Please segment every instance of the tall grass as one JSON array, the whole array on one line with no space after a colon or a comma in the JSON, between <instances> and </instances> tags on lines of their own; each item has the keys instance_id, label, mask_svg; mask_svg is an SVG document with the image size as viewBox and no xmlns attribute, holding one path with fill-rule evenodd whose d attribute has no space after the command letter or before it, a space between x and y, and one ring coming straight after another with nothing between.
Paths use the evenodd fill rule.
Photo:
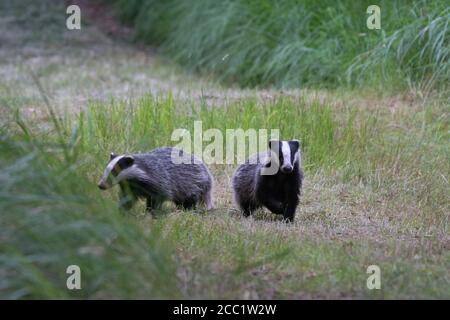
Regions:
<instances>
[{"instance_id":1,"label":"tall grass","mask_svg":"<svg viewBox=\"0 0 450 320\"><path fill-rule=\"evenodd\" d=\"M269 86L293 88L306 86L333 87L348 84L359 86L377 85L387 91L386 81L395 87L418 86L428 90L443 86L448 88L449 72L449 26L450 14L446 1L380 1L382 30L369 30L366 26L366 8L373 3L369 1L332 1L328 0L312 1L283 0L279 1L241 0L220 1L210 0L181 1L135 0L129 1L115 0L117 10L124 20L134 26L137 39L160 46L162 50L187 67L202 72L213 73L227 83L245 86Z\"/></svg>"},{"instance_id":2,"label":"tall grass","mask_svg":"<svg viewBox=\"0 0 450 320\"><path fill-rule=\"evenodd\" d=\"M82 156L65 159L63 148L69 148L69 143L59 144L53 138L46 142L44 136L36 137L9 132L2 129L0 141L0 161L2 169L0 176L0 265L0 295L3 299L36 298L172 298L177 296L174 278L175 269L169 253L171 249L159 240L157 229L150 235L145 231L144 226L137 225L128 217L120 215L115 202L101 196L85 171L81 170ZM78 265L81 270L81 290L68 290L66 286L68 265Z\"/></svg>"},{"instance_id":3,"label":"tall grass","mask_svg":"<svg viewBox=\"0 0 450 320\"><path fill-rule=\"evenodd\" d=\"M366 147L368 131L373 130L370 115L362 128L354 128L356 110L348 110L348 117L338 123L336 112L328 105L321 103L317 100L311 103L301 99L296 100L280 98L260 105L255 99L245 99L240 102L213 109L203 104L189 108L176 108L175 103L171 98L164 99L148 96L132 103L113 102L109 105L92 104L79 119L79 126L82 130L83 140L86 147L94 146L94 150L107 154L115 148L120 152L127 152L150 149L157 146L177 144L171 140L171 133L178 128L188 129L193 140L194 134L194 121L201 121L203 131L214 128L219 129L223 136L223 148L226 149L226 129L265 129L269 130L278 129L282 139L299 138L301 142L306 167L315 169L322 168L336 168L350 161L356 149L362 149ZM211 142L203 141L203 148Z\"/></svg>"}]
</instances>

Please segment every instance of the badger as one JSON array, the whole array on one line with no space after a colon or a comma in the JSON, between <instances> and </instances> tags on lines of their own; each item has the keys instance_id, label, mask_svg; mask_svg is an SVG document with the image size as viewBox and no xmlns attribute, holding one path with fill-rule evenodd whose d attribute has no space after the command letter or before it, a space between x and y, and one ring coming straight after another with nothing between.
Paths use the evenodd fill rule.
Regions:
<instances>
[{"instance_id":1,"label":"badger","mask_svg":"<svg viewBox=\"0 0 450 320\"><path fill-rule=\"evenodd\" d=\"M213 179L206 165L199 159L178 149L167 147L161 147L146 153L127 155L117 155L111 152L110 159L98 184L100 190L106 190L118 183L120 188L119 200L119 206L128 211L139 198L146 200L146 207L148 211L160 208L163 202L167 200L173 201L177 206L186 209L195 208L198 203L203 203L208 210L214 208L212 195ZM173 161L172 155L177 155L177 161Z\"/></svg>"},{"instance_id":2,"label":"badger","mask_svg":"<svg viewBox=\"0 0 450 320\"><path fill-rule=\"evenodd\" d=\"M244 216L248 217L252 212L259 208L264 206L272 212L279 215L283 215L283 219L287 222L291 222L294 220L296 208L299 202L299 197L301 192L303 177L303 172L301 166L301 157L300 144L298 140L285 141L271 140L269 143L269 150L251 157L244 163L237 168L232 177L232 183L235 202L243 212Z\"/></svg>"}]
</instances>

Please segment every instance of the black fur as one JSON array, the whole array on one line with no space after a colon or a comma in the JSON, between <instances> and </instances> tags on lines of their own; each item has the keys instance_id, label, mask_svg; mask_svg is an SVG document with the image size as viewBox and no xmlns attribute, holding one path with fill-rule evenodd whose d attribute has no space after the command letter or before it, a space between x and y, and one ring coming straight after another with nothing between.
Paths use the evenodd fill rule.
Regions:
<instances>
[{"instance_id":1,"label":"black fur","mask_svg":"<svg viewBox=\"0 0 450 320\"><path fill-rule=\"evenodd\" d=\"M283 215L284 220L290 222L294 220L296 209L299 203L299 197L301 192L303 177L303 172L300 166L300 160L294 163L294 157L295 153L299 148L299 142L294 140L288 142L291 149L291 163L293 167L291 172L282 172L281 168L284 162L283 155L281 151L281 142L274 145L272 141L269 145L275 152L278 147L278 152L280 167L276 174L272 175L261 175L261 169L265 166L270 166L270 162L264 163L264 158L270 157L270 152L264 153L257 156L258 162L254 161L255 157L249 159L237 169L233 177L233 187L236 201L242 210L245 216L249 216L255 210L263 206L276 214Z\"/></svg>"},{"instance_id":2,"label":"black fur","mask_svg":"<svg viewBox=\"0 0 450 320\"><path fill-rule=\"evenodd\" d=\"M279 170L275 175L259 175L256 190L256 197L258 201L272 212L283 216L286 221L293 221L295 216L295 212L298 205L302 184L303 174L297 163L292 172L287 174L283 173Z\"/></svg>"}]
</instances>

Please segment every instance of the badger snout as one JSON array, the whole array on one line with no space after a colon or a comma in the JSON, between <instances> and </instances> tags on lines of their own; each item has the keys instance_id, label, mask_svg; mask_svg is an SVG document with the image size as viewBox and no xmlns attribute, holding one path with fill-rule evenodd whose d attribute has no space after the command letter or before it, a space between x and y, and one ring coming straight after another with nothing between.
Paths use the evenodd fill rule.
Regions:
<instances>
[{"instance_id":1,"label":"badger snout","mask_svg":"<svg viewBox=\"0 0 450 320\"><path fill-rule=\"evenodd\" d=\"M107 188L106 184L104 183L102 182L104 181L100 181L97 185L99 189L104 190L108 189Z\"/></svg>"},{"instance_id":2,"label":"badger snout","mask_svg":"<svg viewBox=\"0 0 450 320\"><path fill-rule=\"evenodd\" d=\"M281 167L281 171L284 173L291 173L293 170L293 166L291 165L286 165Z\"/></svg>"}]
</instances>

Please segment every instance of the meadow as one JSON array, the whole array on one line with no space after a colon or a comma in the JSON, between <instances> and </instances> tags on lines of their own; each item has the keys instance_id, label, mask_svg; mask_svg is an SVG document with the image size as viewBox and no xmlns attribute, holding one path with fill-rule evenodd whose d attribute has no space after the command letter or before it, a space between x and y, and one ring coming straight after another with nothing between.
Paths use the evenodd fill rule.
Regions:
<instances>
[{"instance_id":1,"label":"meadow","mask_svg":"<svg viewBox=\"0 0 450 320\"><path fill-rule=\"evenodd\" d=\"M176 35L166 30L167 23L152 29L162 33L159 37L145 39L161 46L161 52L172 58L148 59L130 44L104 38L95 25L87 25L84 33L59 35L57 27L65 17L55 18L59 6L49 5L49 0L25 9L18 4L0 11L0 24L24 37L2 37L9 49L1 52L0 115L0 299L81 298L287 299L334 298L341 299L450 298L450 247L449 224L450 133L449 104L445 83L433 84L426 90L414 90L426 83L419 81L409 88L403 74L403 89L394 94L367 87L337 86L345 72L338 56L329 77L314 68L313 55L306 59L300 78L276 68L264 75L232 59L223 69L212 68L198 43L200 56L187 60L183 50L178 58L165 41ZM202 209L183 211L168 203L155 217L145 212L143 202L124 215L117 207L117 190L101 192L96 185L111 152L134 153L173 143L170 138L174 129L185 128L191 131L196 120L201 120L204 128L279 129L283 139L297 138L301 141L305 182L295 222L289 225L263 209L251 218L244 218L233 204L230 179L236 165L211 165L215 182L216 209L209 212ZM19 23L27 17L36 17L39 12L43 18L31 20L33 27L41 26L61 42L50 43ZM82 290L68 290L66 268L74 264L81 267ZM381 270L381 290L367 290L368 265L378 265ZM424 68L429 72L439 69L438 82L448 79L448 61ZM275 85L266 89L226 88L228 79L234 79L243 85ZM278 86L296 87L301 83L320 84L304 90L277 90ZM215 38L213 29L209 38L201 37L202 27L194 24L190 31L204 41ZM206 83L216 72L225 76L218 82ZM267 9L266 17L274 14L270 9L250 1L254 8ZM185 72L184 66L205 69L193 74ZM444 38L440 52L448 54L448 38ZM194 7L200 10L217 10L213 0L209 6ZM213 41L206 52L217 57ZM245 56L262 67L268 62ZM429 14L442 9L438 0ZM346 52L348 63L357 52ZM390 87L375 77L378 87ZM137 39L144 34L139 24L137 28ZM333 37L329 31L323 30L323 38ZM166 11L173 15L181 11L173 9ZM227 7L231 12L239 1ZM184 19L198 19L184 13ZM174 67L172 57L182 65ZM338 28L336 37L346 33ZM319 1L327 11L327 1ZM172 42L172 46L183 46L181 42ZM17 19L5 18L13 13Z\"/></svg>"},{"instance_id":2,"label":"meadow","mask_svg":"<svg viewBox=\"0 0 450 320\"><path fill-rule=\"evenodd\" d=\"M445 297L448 293L448 198L443 196L449 190L445 174L449 172L448 123L424 111L412 115L368 114L355 108L299 100L283 99L258 105L254 100L246 100L215 109L186 107L189 115L172 99L149 96L130 103L91 104L83 113L60 118L50 116L51 128L45 132L19 117L9 130L3 128L1 147L3 173L1 194L3 260L7 267L6 287L13 297L153 297L240 298L350 297ZM194 119L203 121L204 128L224 128L238 126L243 128L280 127L282 136L301 136L306 176L304 192L294 225L286 225L270 213L260 211L254 218L244 219L233 206L229 181L234 165L212 166L216 184L217 209L212 212L196 211L183 212L169 205L155 219L145 213L143 203L126 216L118 212L116 192L101 193L95 185L111 151L130 153L170 144L171 130L180 127L190 128ZM83 271L83 290L73 294L65 290L65 267L70 261L80 265ZM371 293L365 288L366 266L379 264L383 271L383 291Z\"/></svg>"}]
</instances>

